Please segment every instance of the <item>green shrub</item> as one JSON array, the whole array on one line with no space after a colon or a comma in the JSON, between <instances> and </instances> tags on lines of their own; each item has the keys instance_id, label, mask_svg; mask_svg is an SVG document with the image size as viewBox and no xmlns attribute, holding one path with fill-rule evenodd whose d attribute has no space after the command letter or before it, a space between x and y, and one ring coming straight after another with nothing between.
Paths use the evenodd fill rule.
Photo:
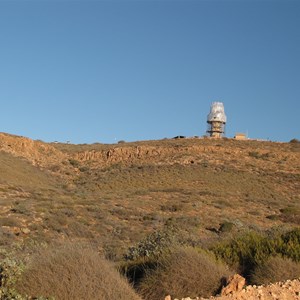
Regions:
<instances>
[{"instance_id":1,"label":"green shrub","mask_svg":"<svg viewBox=\"0 0 300 300\"><path fill-rule=\"evenodd\" d=\"M260 285L263 284L267 284L282 281L294 279L300 277L300 262L295 262L290 259L277 256L276 257L272 257L262 264L257 266L251 276L251 283Z\"/></svg>"},{"instance_id":2,"label":"green shrub","mask_svg":"<svg viewBox=\"0 0 300 300\"><path fill-rule=\"evenodd\" d=\"M137 288L138 291L144 299L151 300L164 299L165 296L169 294L173 297L181 298L187 296L194 297L198 296L207 297L216 294L220 289L225 281L225 278L230 275L230 273L225 265L215 259L215 257L203 251L198 251L192 248L179 247L163 255L157 260L157 264L155 268L147 272L145 277L141 281Z\"/></svg>"},{"instance_id":3,"label":"green shrub","mask_svg":"<svg viewBox=\"0 0 300 300\"><path fill-rule=\"evenodd\" d=\"M78 161L74 159L69 159L69 163L74 167L79 167L80 164L79 161Z\"/></svg>"},{"instance_id":4,"label":"green shrub","mask_svg":"<svg viewBox=\"0 0 300 300\"><path fill-rule=\"evenodd\" d=\"M231 232L235 225L234 224L234 223L226 221L227 222L223 222L220 226L219 231L224 233L227 232Z\"/></svg>"},{"instance_id":5,"label":"green shrub","mask_svg":"<svg viewBox=\"0 0 300 300\"><path fill-rule=\"evenodd\" d=\"M25 270L17 284L18 291L22 294L26 294L33 297L40 296L49 297L53 296L56 299L62 300L66 299L87 299L136 300L140 300L140 298L109 262L100 257L98 253L91 248L84 247L73 244L69 244L59 247L52 247L40 250L30 259L29 263L25 266Z\"/></svg>"},{"instance_id":6,"label":"green shrub","mask_svg":"<svg viewBox=\"0 0 300 300\"><path fill-rule=\"evenodd\" d=\"M10 300L15 299L19 299L21 300L26 298L24 297L23 297L16 291L15 286L16 282L20 276L23 270L23 264L19 261L15 259L9 257L5 257L0 263L0 299Z\"/></svg>"},{"instance_id":7,"label":"green shrub","mask_svg":"<svg viewBox=\"0 0 300 300\"><path fill-rule=\"evenodd\" d=\"M248 272L253 269L255 265L258 265L265 261L267 257L271 254L268 245L268 241L261 235L257 233L253 232L248 233L243 235L230 241L229 243L222 243L215 247L213 250L217 256L221 258L227 263L233 267L236 268L245 276L249 275Z\"/></svg>"},{"instance_id":8,"label":"green shrub","mask_svg":"<svg viewBox=\"0 0 300 300\"><path fill-rule=\"evenodd\" d=\"M89 167L85 166L81 167L78 169L82 172L84 172L89 171Z\"/></svg>"},{"instance_id":9,"label":"green shrub","mask_svg":"<svg viewBox=\"0 0 300 300\"><path fill-rule=\"evenodd\" d=\"M124 256L125 260L136 260L140 258L144 258L153 256L157 256L161 254L176 243L176 229L168 227L165 229L160 231L156 231L147 236L142 240L135 246L129 248L127 252Z\"/></svg>"},{"instance_id":10,"label":"green shrub","mask_svg":"<svg viewBox=\"0 0 300 300\"><path fill-rule=\"evenodd\" d=\"M248 278L257 266L262 266L270 257L278 255L286 257L298 262L300 262L300 228L298 228L280 235L270 236L264 235L254 232L249 232L233 239L229 242L221 243L212 248L213 252L220 258L224 260L228 264L234 268L238 269L242 275Z\"/></svg>"},{"instance_id":11,"label":"green shrub","mask_svg":"<svg viewBox=\"0 0 300 300\"><path fill-rule=\"evenodd\" d=\"M290 258L295 261L300 262L300 228L297 228L282 235L281 234L279 245L279 249L278 253L289 258Z\"/></svg>"}]
</instances>

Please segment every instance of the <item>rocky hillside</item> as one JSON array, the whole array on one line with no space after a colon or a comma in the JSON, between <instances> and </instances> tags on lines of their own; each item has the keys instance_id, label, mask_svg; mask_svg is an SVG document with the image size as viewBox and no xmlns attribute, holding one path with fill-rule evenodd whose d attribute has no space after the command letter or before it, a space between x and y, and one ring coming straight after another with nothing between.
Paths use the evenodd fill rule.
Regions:
<instances>
[{"instance_id":1,"label":"rocky hillside","mask_svg":"<svg viewBox=\"0 0 300 300\"><path fill-rule=\"evenodd\" d=\"M230 231L235 232L251 228L264 230L279 226L292 226L300 224L300 143L283 143L252 141L238 141L231 139L214 140L202 138L180 139L169 139L131 143L78 145L55 143L46 143L12 135L0 133L0 203L2 207L0 214L2 230L11 238L31 238L35 239L62 238L66 236L73 238L99 238L116 255L147 234L164 226L171 221L183 230L189 239L216 240L224 229L230 227ZM29 229L27 235L22 234L24 228Z\"/></svg>"},{"instance_id":2,"label":"rocky hillside","mask_svg":"<svg viewBox=\"0 0 300 300\"><path fill-rule=\"evenodd\" d=\"M238 141L231 139L213 140L209 139L197 138L174 140L147 141L132 143L124 143L108 145L101 144L81 145L75 145L54 143L48 144L41 141L34 141L28 138L10 135L4 133L0 133L0 150L12 154L16 156L25 158L35 165L43 167L49 166L60 163L67 159L74 159L84 163L87 162L95 166L102 168L119 163L126 165L145 164L194 164L206 162L214 163L217 165L224 165L242 169L252 166L251 172L257 169L283 171L295 173L299 172L299 143L283 143L250 141Z\"/></svg>"},{"instance_id":3,"label":"rocky hillside","mask_svg":"<svg viewBox=\"0 0 300 300\"><path fill-rule=\"evenodd\" d=\"M6 134L4 133L0 133L0 150L18 157L22 157L26 159L34 165L42 167L48 167L65 159L65 155L60 151L56 149L50 145L39 141L34 141L28 138Z\"/></svg>"},{"instance_id":4,"label":"rocky hillside","mask_svg":"<svg viewBox=\"0 0 300 300\"><path fill-rule=\"evenodd\" d=\"M298 268L298 250L300 233L294 228L300 225L300 143L296 141L288 143L253 141L239 141L231 139L186 138L136 142L132 143L77 145L36 141L23 137L0 133L0 261L7 269L0 266L1 272L7 271L9 275L1 276L0 288L6 284L3 278L15 278L18 261L26 262L35 252L35 247L64 245L66 241L76 245L91 245L93 249L118 265L139 292L144 295L138 287L140 280L147 279L148 273L154 266L160 271L155 251L166 251L169 246L191 247L199 260L203 251L218 253L222 260L227 252L238 254L239 248L234 248L238 240L240 249L249 249L251 245L252 256L244 250L245 260L253 259L249 269L242 270L245 261L228 260L228 265L247 277L259 256L261 264L270 257L270 249L276 247L277 255L290 251L288 258L296 260L288 262ZM299 299L299 281L289 281L265 288L251 287L215 299ZM202 297L216 292L216 288ZM168 288L162 294L171 293ZM193 278L192 285L197 285ZM148 257L149 251L153 254Z\"/></svg>"}]
</instances>

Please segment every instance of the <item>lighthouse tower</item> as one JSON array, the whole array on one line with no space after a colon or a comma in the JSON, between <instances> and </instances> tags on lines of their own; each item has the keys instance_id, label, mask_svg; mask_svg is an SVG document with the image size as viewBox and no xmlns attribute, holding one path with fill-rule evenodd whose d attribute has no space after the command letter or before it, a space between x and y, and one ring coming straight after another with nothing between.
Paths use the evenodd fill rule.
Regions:
<instances>
[{"instance_id":1,"label":"lighthouse tower","mask_svg":"<svg viewBox=\"0 0 300 300\"><path fill-rule=\"evenodd\" d=\"M207 117L207 121L208 125L207 134L211 137L216 138L220 138L224 135L225 131L225 126L227 119L224 110L224 106L222 102L213 102L211 105L210 112Z\"/></svg>"}]
</instances>

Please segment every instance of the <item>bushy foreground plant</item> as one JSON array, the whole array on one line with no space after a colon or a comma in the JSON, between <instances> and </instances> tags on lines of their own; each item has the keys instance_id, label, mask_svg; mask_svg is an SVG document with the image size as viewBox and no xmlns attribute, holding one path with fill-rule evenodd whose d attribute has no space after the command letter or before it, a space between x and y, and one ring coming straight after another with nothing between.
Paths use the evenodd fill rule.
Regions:
<instances>
[{"instance_id":1,"label":"bushy foreground plant","mask_svg":"<svg viewBox=\"0 0 300 300\"><path fill-rule=\"evenodd\" d=\"M17 284L17 288L20 293L29 295L33 297L39 296L50 297L61 300L91 299L130 300L139 300L140 298L109 262L100 257L96 251L90 248L83 247L73 244L69 244L57 248L52 247L41 250L35 255L30 260Z\"/></svg>"},{"instance_id":2,"label":"bushy foreground plant","mask_svg":"<svg viewBox=\"0 0 300 300\"><path fill-rule=\"evenodd\" d=\"M267 240L265 240L263 236L255 232L250 232L232 240L228 243L222 243L213 248L216 255L222 259L231 266L238 270L244 275L246 275L248 271L253 269L255 265L261 264L270 254L270 250L267 244Z\"/></svg>"},{"instance_id":3,"label":"bushy foreground plant","mask_svg":"<svg viewBox=\"0 0 300 300\"><path fill-rule=\"evenodd\" d=\"M277 256L276 257L272 257L262 264L255 267L254 271L251 275L251 282L254 284L268 284L273 282L286 281L284 280L299 278L300 276L300 262L295 262L288 258L285 258Z\"/></svg>"},{"instance_id":4,"label":"bushy foreground plant","mask_svg":"<svg viewBox=\"0 0 300 300\"><path fill-rule=\"evenodd\" d=\"M193 248L188 247L178 247L171 251L164 254L157 260L155 268L146 272L146 276L143 277L137 289L144 299L151 300L164 299L165 296L169 294L173 297L181 298L187 296L187 295L192 297L201 296L207 297L218 292L221 287L224 280L230 273L226 266L216 260L214 256L205 252L202 249L200 252Z\"/></svg>"},{"instance_id":5,"label":"bushy foreground plant","mask_svg":"<svg viewBox=\"0 0 300 300\"><path fill-rule=\"evenodd\" d=\"M129 248L124 256L125 262L120 265L120 270L128 279L135 287L139 285L140 281L145 277L147 272L156 268L158 263L158 258L164 253L168 252L170 248L174 247L177 243L177 239L176 235L177 231L173 226L166 226L164 229L151 233L135 245Z\"/></svg>"}]
</instances>

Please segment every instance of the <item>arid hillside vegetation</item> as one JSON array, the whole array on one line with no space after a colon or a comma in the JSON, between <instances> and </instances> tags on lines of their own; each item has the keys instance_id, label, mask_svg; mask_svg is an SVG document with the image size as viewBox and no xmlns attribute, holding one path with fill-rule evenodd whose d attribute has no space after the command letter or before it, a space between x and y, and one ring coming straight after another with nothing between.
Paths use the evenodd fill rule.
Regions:
<instances>
[{"instance_id":1,"label":"arid hillside vegetation","mask_svg":"<svg viewBox=\"0 0 300 300\"><path fill-rule=\"evenodd\" d=\"M232 240L252 233L259 236L277 239L282 238L300 225L300 143L296 140L289 143L281 143L246 140L196 138L186 139L170 139L129 143L80 145L53 143L46 143L12 135L0 133L0 255L3 260L17 258L25 265L36 248L67 244L87 245L102 256L114 262L133 284L137 291L147 291L149 281L143 281L145 267L157 272L158 261L155 257L159 256L171 245L196 248L200 251L212 251L235 271L239 271L250 280L252 268L250 263L247 270L242 270L239 259L226 256L224 250L227 246L237 256L230 244ZM281 254L283 248L277 249L273 254ZM219 286L210 289L216 293Z\"/></svg>"}]
</instances>

